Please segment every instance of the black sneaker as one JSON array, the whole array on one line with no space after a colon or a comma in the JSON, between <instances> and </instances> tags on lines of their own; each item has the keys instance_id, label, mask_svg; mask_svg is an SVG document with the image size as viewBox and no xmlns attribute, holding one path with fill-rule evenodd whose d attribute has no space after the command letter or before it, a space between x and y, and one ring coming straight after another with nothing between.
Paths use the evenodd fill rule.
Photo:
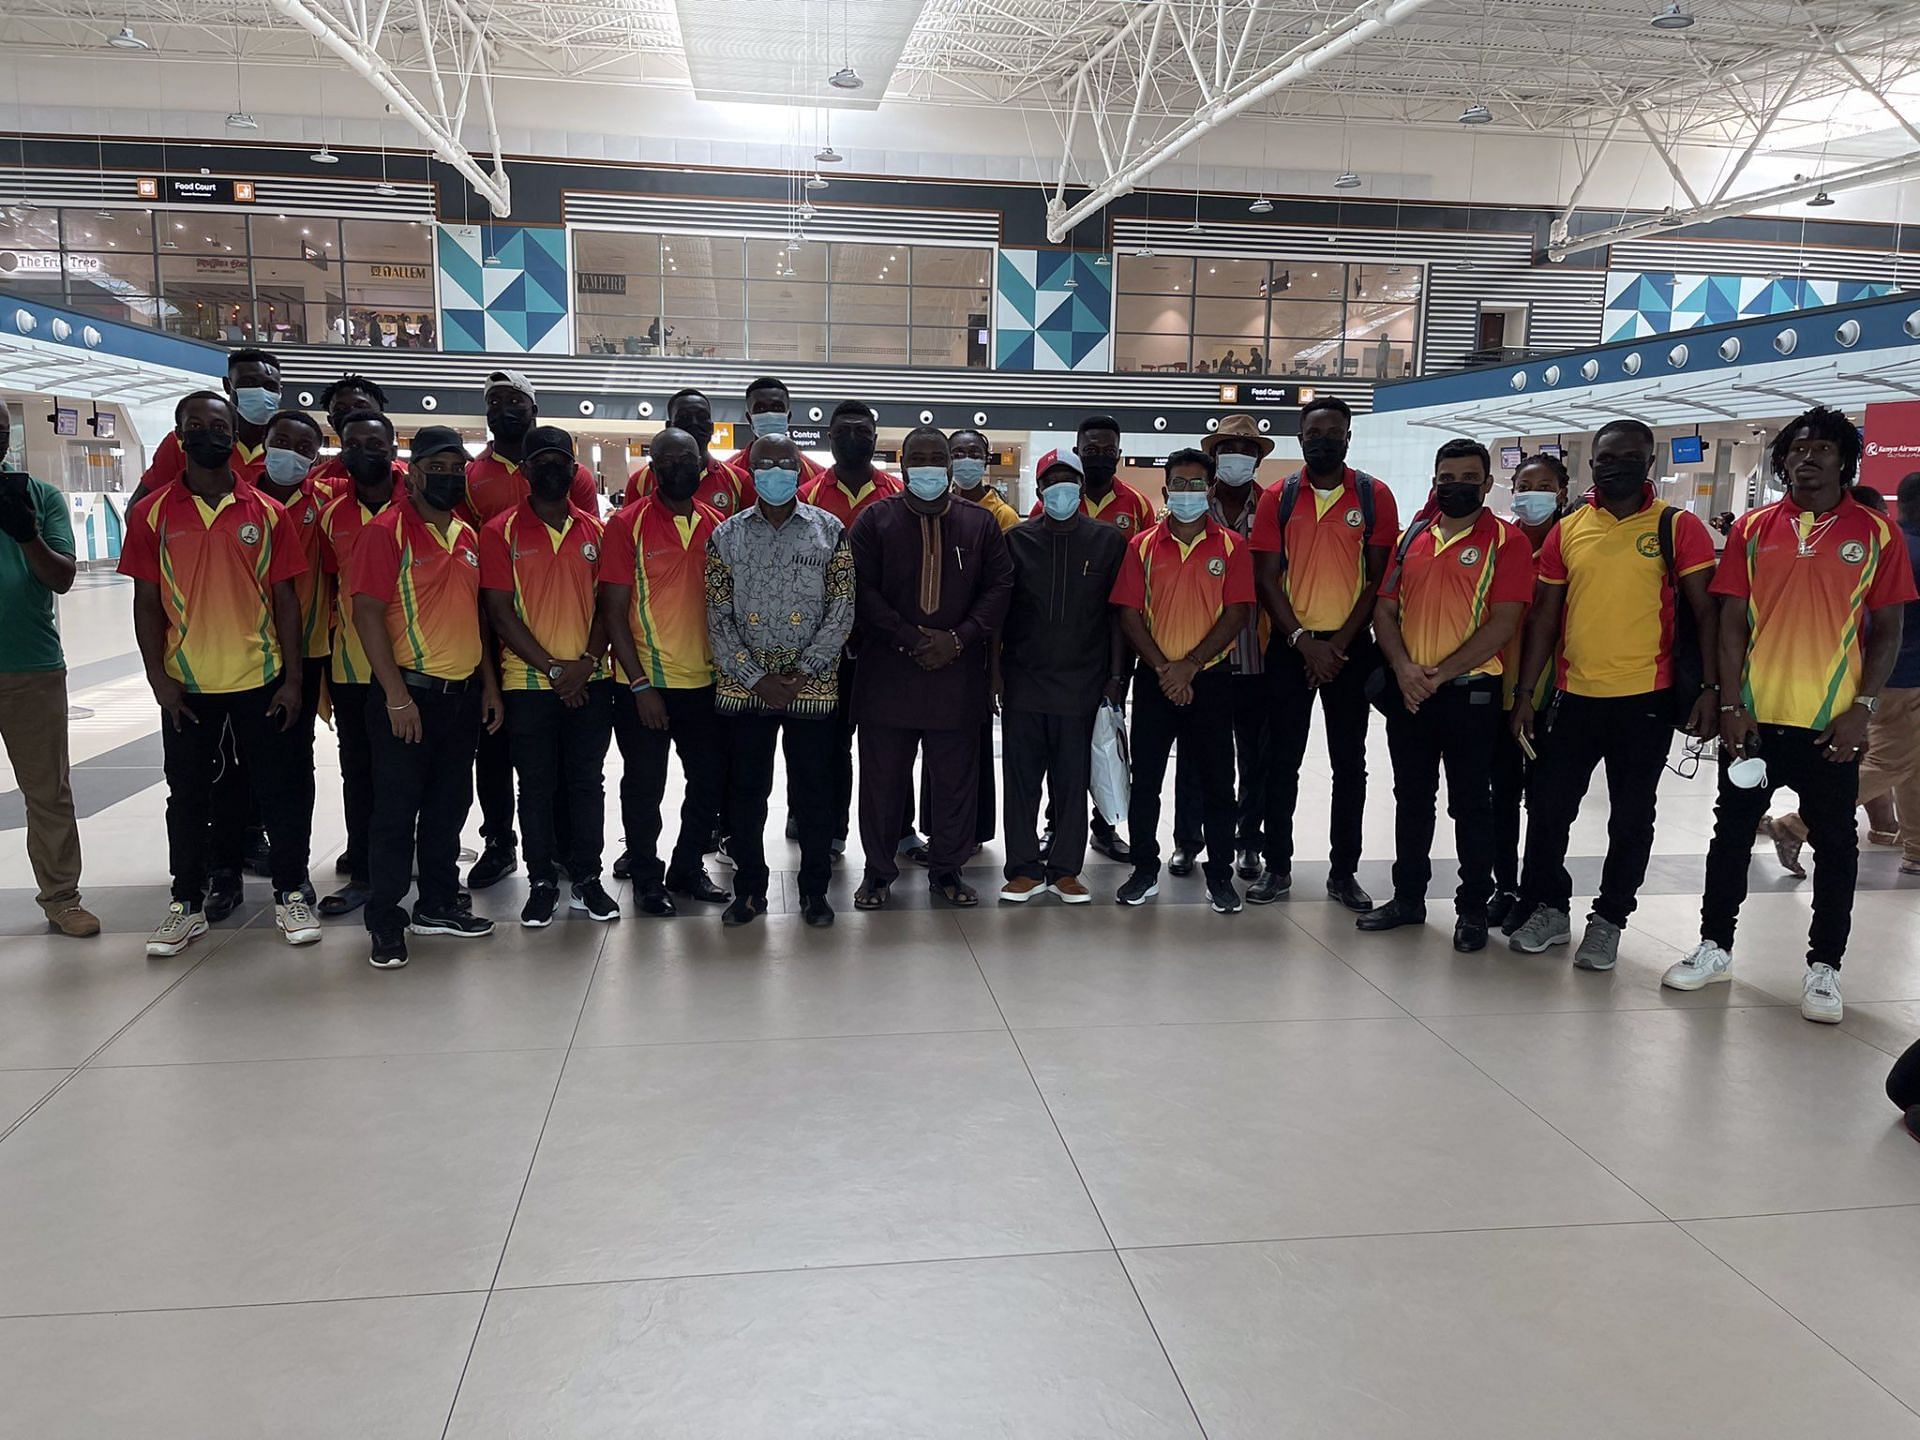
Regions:
<instances>
[{"instance_id":1,"label":"black sneaker","mask_svg":"<svg viewBox=\"0 0 1920 1440\"><path fill-rule=\"evenodd\" d=\"M1493 896L1488 905L1485 918L1489 928L1501 928L1513 911L1520 903L1518 895L1511 891L1499 890Z\"/></svg>"},{"instance_id":2,"label":"black sneaker","mask_svg":"<svg viewBox=\"0 0 1920 1440\"><path fill-rule=\"evenodd\" d=\"M1115 896L1117 903L1129 907L1141 905L1158 894L1157 875L1136 873L1120 886Z\"/></svg>"},{"instance_id":3,"label":"black sneaker","mask_svg":"<svg viewBox=\"0 0 1920 1440\"><path fill-rule=\"evenodd\" d=\"M270 877L272 872L270 846L264 830L256 830L249 833L242 869L259 876Z\"/></svg>"},{"instance_id":4,"label":"black sneaker","mask_svg":"<svg viewBox=\"0 0 1920 1440\"><path fill-rule=\"evenodd\" d=\"M490 935L495 927L491 919L474 915L471 911L462 909L434 910L422 905L415 905L409 928L414 934L429 935L446 935L458 938L480 938Z\"/></svg>"},{"instance_id":5,"label":"black sneaker","mask_svg":"<svg viewBox=\"0 0 1920 1440\"><path fill-rule=\"evenodd\" d=\"M466 883L469 890L480 890L491 886L518 869L517 855L513 846L488 842L468 874Z\"/></svg>"},{"instance_id":6,"label":"black sneaker","mask_svg":"<svg viewBox=\"0 0 1920 1440\"><path fill-rule=\"evenodd\" d=\"M610 872L612 877L617 881L623 881L631 879L631 861L629 852L624 850L612 864Z\"/></svg>"},{"instance_id":7,"label":"black sneaker","mask_svg":"<svg viewBox=\"0 0 1920 1440\"><path fill-rule=\"evenodd\" d=\"M1226 915L1239 913L1243 909L1242 898L1229 878L1208 882L1208 895L1210 907L1215 913Z\"/></svg>"},{"instance_id":8,"label":"black sneaker","mask_svg":"<svg viewBox=\"0 0 1920 1440\"><path fill-rule=\"evenodd\" d=\"M403 931L395 929L372 932L369 962L374 968L389 969L404 967L408 962L408 953Z\"/></svg>"},{"instance_id":9,"label":"black sneaker","mask_svg":"<svg viewBox=\"0 0 1920 1440\"><path fill-rule=\"evenodd\" d=\"M1177 845L1169 857L1167 867L1168 873L1174 876L1183 878L1192 874L1195 868L1195 864L1192 854L1186 847Z\"/></svg>"},{"instance_id":10,"label":"black sneaker","mask_svg":"<svg viewBox=\"0 0 1920 1440\"><path fill-rule=\"evenodd\" d=\"M1268 868L1250 886L1244 898L1249 903L1259 905L1272 904L1290 895L1291 881L1290 872L1276 872Z\"/></svg>"},{"instance_id":11,"label":"black sneaker","mask_svg":"<svg viewBox=\"0 0 1920 1440\"><path fill-rule=\"evenodd\" d=\"M216 870L210 874L207 894L202 909L208 923L217 923L232 914L243 903L243 884L239 872L228 870Z\"/></svg>"},{"instance_id":12,"label":"black sneaker","mask_svg":"<svg viewBox=\"0 0 1920 1440\"><path fill-rule=\"evenodd\" d=\"M593 921L604 922L618 920L620 913L618 905L606 892L598 877L573 885L571 892L570 909L585 911Z\"/></svg>"},{"instance_id":13,"label":"black sneaker","mask_svg":"<svg viewBox=\"0 0 1920 1440\"><path fill-rule=\"evenodd\" d=\"M824 928L834 925L835 913L825 895L802 896L801 914L804 921L809 927Z\"/></svg>"},{"instance_id":14,"label":"black sneaker","mask_svg":"<svg viewBox=\"0 0 1920 1440\"><path fill-rule=\"evenodd\" d=\"M552 924L558 904L558 886L552 883L536 883L530 889L528 898L521 912L520 923L527 928L543 928Z\"/></svg>"}]
</instances>

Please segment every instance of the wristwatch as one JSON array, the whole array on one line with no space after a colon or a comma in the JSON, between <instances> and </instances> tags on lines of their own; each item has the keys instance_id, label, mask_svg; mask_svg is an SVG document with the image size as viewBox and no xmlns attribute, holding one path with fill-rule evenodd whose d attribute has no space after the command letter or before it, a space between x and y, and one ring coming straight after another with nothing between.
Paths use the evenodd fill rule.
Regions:
<instances>
[{"instance_id":1,"label":"wristwatch","mask_svg":"<svg viewBox=\"0 0 1920 1440\"><path fill-rule=\"evenodd\" d=\"M1297 648L1297 644L1300 638L1307 632L1304 626L1303 626L1295 629L1288 637L1287 642L1290 648Z\"/></svg>"},{"instance_id":2,"label":"wristwatch","mask_svg":"<svg viewBox=\"0 0 1920 1440\"><path fill-rule=\"evenodd\" d=\"M1854 704L1864 707L1871 717L1877 713L1880 697L1873 695L1863 695L1856 696Z\"/></svg>"},{"instance_id":3,"label":"wristwatch","mask_svg":"<svg viewBox=\"0 0 1920 1440\"><path fill-rule=\"evenodd\" d=\"M546 675L551 683L557 684L564 675L566 668L565 664L557 661L548 667Z\"/></svg>"}]
</instances>

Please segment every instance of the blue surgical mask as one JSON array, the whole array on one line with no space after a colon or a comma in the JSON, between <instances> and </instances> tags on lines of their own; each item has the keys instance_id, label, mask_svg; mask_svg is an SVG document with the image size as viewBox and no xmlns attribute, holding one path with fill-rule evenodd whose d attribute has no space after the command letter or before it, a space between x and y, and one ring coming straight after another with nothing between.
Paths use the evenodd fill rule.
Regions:
<instances>
[{"instance_id":1,"label":"blue surgical mask","mask_svg":"<svg viewBox=\"0 0 1920 1440\"><path fill-rule=\"evenodd\" d=\"M284 487L291 487L297 484L309 474L313 461L296 451L275 447L268 447L264 453L264 466L266 475L274 484Z\"/></svg>"},{"instance_id":2,"label":"blue surgical mask","mask_svg":"<svg viewBox=\"0 0 1920 1440\"><path fill-rule=\"evenodd\" d=\"M242 420L251 425L257 426L266 424L279 408L280 398L279 393L260 387L238 387L234 393L235 406Z\"/></svg>"},{"instance_id":3,"label":"blue surgical mask","mask_svg":"<svg viewBox=\"0 0 1920 1440\"><path fill-rule=\"evenodd\" d=\"M754 474L755 487L758 498L774 506L784 506L795 498L799 482L799 469L773 465L756 467Z\"/></svg>"},{"instance_id":4,"label":"blue surgical mask","mask_svg":"<svg viewBox=\"0 0 1920 1440\"><path fill-rule=\"evenodd\" d=\"M951 474L954 485L965 492L979 489L985 481L987 464L984 459L969 457L955 457L951 463Z\"/></svg>"},{"instance_id":5,"label":"blue surgical mask","mask_svg":"<svg viewBox=\"0 0 1920 1440\"><path fill-rule=\"evenodd\" d=\"M912 466L907 468L907 485L912 494L921 500L931 502L948 493L950 486L950 478L946 466Z\"/></svg>"},{"instance_id":6,"label":"blue surgical mask","mask_svg":"<svg viewBox=\"0 0 1920 1440\"><path fill-rule=\"evenodd\" d=\"M1057 522L1064 522L1079 511L1082 501L1082 490L1079 481L1063 481L1047 485L1042 491L1041 498L1045 514Z\"/></svg>"},{"instance_id":7,"label":"blue surgical mask","mask_svg":"<svg viewBox=\"0 0 1920 1440\"><path fill-rule=\"evenodd\" d=\"M1544 523L1553 517L1559 505L1559 498L1554 492L1538 491L1516 492L1513 497L1513 509L1517 518L1527 524L1536 525Z\"/></svg>"},{"instance_id":8,"label":"blue surgical mask","mask_svg":"<svg viewBox=\"0 0 1920 1440\"><path fill-rule=\"evenodd\" d=\"M1179 491L1170 493L1167 498L1169 513L1178 521L1191 522L1199 519L1208 512L1209 498L1204 491Z\"/></svg>"},{"instance_id":9,"label":"blue surgical mask","mask_svg":"<svg viewBox=\"0 0 1920 1440\"><path fill-rule=\"evenodd\" d=\"M1246 486L1253 480L1259 462L1257 457L1238 453L1229 453L1216 456L1216 477L1219 482L1234 487Z\"/></svg>"},{"instance_id":10,"label":"blue surgical mask","mask_svg":"<svg viewBox=\"0 0 1920 1440\"><path fill-rule=\"evenodd\" d=\"M789 415L784 412L762 411L753 414L748 418L755 437L786 435L789 430Z\"/></svg>"}]
</instances>

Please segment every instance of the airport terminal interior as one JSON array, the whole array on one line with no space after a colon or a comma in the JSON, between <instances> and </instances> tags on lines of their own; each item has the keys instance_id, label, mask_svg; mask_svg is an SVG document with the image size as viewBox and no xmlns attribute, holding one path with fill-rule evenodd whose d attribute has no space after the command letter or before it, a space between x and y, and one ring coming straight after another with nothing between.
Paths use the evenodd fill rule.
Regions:
<instances>
[{"instance_id":1,"label":"airport terminal interior","mask_svg":"<svg viewBox=\"0 0 1920 1440\"><path fill-rule=\"evenodd\" d=\"M616 0L594 7L519 0L0 0L0 471L26 474L70 532L75 576L55 604L81 902L100 933L67 934L38 877L58 724L8 726L0 768L0 1440L474 1440L491 1437L1497 1440L1920 1440L1920 1113L1888 1098L1919 1077L1920 711L1871 659L1920 530L1920 49L1920 7L1859 0ZM163 710L135 631L144 484L198 485L193 415L249 413L233 352L267 351L278 405L318 421L317 462L342 456L334 381L374 381L412 507L436 455L489 457L503 393L567 432L607 529L673 480L687 389L711 408L711 454L764 475L749 390L777 379L792 447L833 480L846 401L872 414L875 466L918 484L929 430L980 432L985 484L1045 536L1054 486L1097 482L1074 448L1115 430L1113 474L1187 556L1170 475L1256 452L1263 507L1291 495L1316 526L1328 491L1298 494L1330 414L1369 485L1360 560L1452 515L1435 483L1444 441L1484 446L1485 509L1506 522L1544 460L1568 475L1549 554L1618 468L1613 420L1644 427L1648 500L1671 509L1713 583L1763 563L1758 511L1806 521L1782 564L1823 563L1798 466L1818 440L1885 501L1834 512L1886 541L1890 606L1856 596L1838 681L1913 728L1899 812L1861 811L1842 1010L1808 989L1821 846L1788 839L1815 802L1781 787L1752 842L1730 981L1675 986L1702 943L1708 855L1737 756L1720 738L1670 734L1644 878L1604 969L1569 944L1458 943L1454 871L1486 846L1439 801L1422 922L1362 930L1354 913L1396 897L1396 784L1391 702L1312 719L1293 807L1292 889L1261 897L1275 814L1220 894L1191 863L1140 904L1103 821L1080 873L1092 903L1009 895L1009 710L983 728L974 760L995 782L963 874L977 905L907 854L884 909L865 909L864 764L818 922L789 815L819 789L774 766L763 913L737 925L723 898L647 914L648 885L611 875L623 850L621 745L606 751L604 862L617 919L567 903L540 925L526 855L490 885L464 878L492 851L477 801L460 828L462 890L491 935L412 934L402 969L369 964L368 915L330 914L293 946L287 894L249 870L238 907L168 955L148 941L178 898ZM312 752L310 883L321 896L352 883L340 733L358 717L321 703ZM1575 943L1622 830L1606 762L1566 830ZM1271 610L1256 520L1247 592L1264 618L1215 679L1301 668ZM9 701L33 567L0 552L0 721ZM1670 576L1649 645L1686 647L1682 569L1647 532L1638 559ZM1213 773L1187 737L1168 766L1158 828L1162 863L1198 846L1175 828L1175 774ZM1364 803L1334 801L1341 745L1365 755ZM677 755L659 801L669 850L688 786ZM1130 658L1135 761L1156 676ZM1527 777L1527 829L1555 754L1546 728ZM1616 602L1574 579L1568 627ZM1328 838L1358 822L1360 863L1344 875ZM879 640L858 543L859 645ZM722 892L735 882L731 838L702 861Z\"/></svg>"}]
</instances>

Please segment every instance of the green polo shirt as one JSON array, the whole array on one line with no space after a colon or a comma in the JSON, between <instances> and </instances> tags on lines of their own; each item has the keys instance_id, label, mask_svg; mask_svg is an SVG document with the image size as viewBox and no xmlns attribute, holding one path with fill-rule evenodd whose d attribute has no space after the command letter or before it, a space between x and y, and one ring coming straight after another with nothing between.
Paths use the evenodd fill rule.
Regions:
<instances>
[{"instance_id":1,"label":"green polo shirt","mask_svg":"<svg viewBox=\"0 0 1920 1440\"><path fill-rule=\"evenodd\" d=\"M0 625L0 673L39 672L65 669L65 660L55 621L54 594L33 575L21 545L0 532L0 614L6 618ZM50 548L69 557L76 555L68 507L64 493L37 479L29 479L29 491L36 511L40 536Z\"/></svg>"}]
</instances>

